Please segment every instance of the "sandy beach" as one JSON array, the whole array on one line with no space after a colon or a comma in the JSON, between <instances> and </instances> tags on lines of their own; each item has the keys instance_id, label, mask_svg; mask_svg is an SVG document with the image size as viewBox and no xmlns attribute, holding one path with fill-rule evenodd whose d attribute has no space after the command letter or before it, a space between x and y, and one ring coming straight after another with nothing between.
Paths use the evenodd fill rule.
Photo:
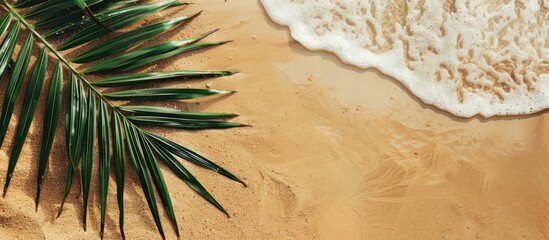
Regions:
<instances>
[{"instance_id":1,"label":"sandy beach","mask_svg":"<svg viewBox=\"0 0 549 240\"><path fill-rule=\"evenodd\" d=\"M162 167L171 194L183 239L549 239L549 134L545 112L528 116L461 119L422 103L398 82L373 70L364 70L343 64L332 54L309 51L292 39L288 30L271 22L258 1L206 0L187 7L170 10L168 15L187 15L203 10L202 15L179 32L171 32L156 40L178 39L220 27L208 40L235 40L232 43L196 54L175 57L154 66L158 70L192 69L237 70L240 74L212 80L168 83L172 86L204 87L209 84L216 89L239 90L235 95L198 104L169 102L183 109L236 112L241 114L235 121L253 125L245 128L193 132L152 129L209 157L247 182L247 189L218 175L187 164L189 168L231 214L229 219L197 195L166 168ZM59 128L38 212L33 209L43 107L32 127L7 195L0 199L0 239L99 239L99 192L95 170L87 232L82 229L82 200L75 186L60 218L56 217L64 186L66 166L63 128ZM125 197L125 230L127 239L160 239L135 173L128 170ZM114 175L110 184L105 239L120 239ZM0 181L4 180L16 121L12 119L12 127L0 152ZM175 233L162 210L165 231L168 239L175 239Z\"/></svg>"}]
</instances>

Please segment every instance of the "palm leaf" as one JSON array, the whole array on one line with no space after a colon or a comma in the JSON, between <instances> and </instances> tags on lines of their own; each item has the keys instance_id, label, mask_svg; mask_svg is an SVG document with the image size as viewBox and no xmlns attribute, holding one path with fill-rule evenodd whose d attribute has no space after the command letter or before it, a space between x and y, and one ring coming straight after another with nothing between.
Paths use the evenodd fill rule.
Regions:
<instances>
[{"instance_id":1,"label":"palm leaf","mask_svg":"<svg viewBox=\"0 0 549 240\"><path fill-rule=\"evenodd\" d=\"M5 70L11 59L11 56L13 53L20 29L19 24L16 24L16 27L13 27L9 34L6 37L0 46L0 79L3 75ZM5 14L0 20L0 36L4 35L8 28L11 20L10 14Z\"/></svg>"},{"instance_id":2,"label":"palm leaf","mask_svg":"<svg viewBox=\"0 0 549 240\"><path fill-rule=\"evenodd\" d=\"M87 118L83 148L81 170L82 191L83 197L83 222L84 230L86 230L87 222L87 215L89 192L90 187L91 183L92 172L94 157L94 153L96 133L96 100L94 94L90 93L88 95Z\"/></svg>"},{"instance_id":3,"label":"palm leaf","mask_svg":"<svg viewBox=\"0 0 549 240\"><path fill-rule=\"evenodd\" d=\"M149 132L145 133L148 135L150 139L154 141L158 145L163 147L169 152L174 155L184 159L196 165L206 169L210 170L242 184L246 187L246 183L241 180L237 177L231 173L200 154L182 145L160 136Z\"/></svg>"},{"instance_id":4,"label":"palm leaf","mask_svg":"<svg viewBox=\"0 0 549 240\"><path fill-rule=\"evenodd\" d=\"M191 44L200 40L213 33L218 30L214 30L188 39L177 41L172 41L143 48L106 60L91 66L83 72L88 74L93 73L115 73L128 71L147 64L179 54L202 49L227 43L225 42Z\"/></svg>"},{"instance_id":5,"label":"palm leaf","mask_svg":"<svg viewBox=\"0 0 549 240\"><path fill-rule=\"evenodd\" d=\"M125 239L124 228L124 213L123 200L124 192L125 172L125 168L126 164L125 159L126 158L125 153L124 143L122 135L121 117L119 112L113 111L111 119L112 130L113 150L113 156L117 189L117 199L119 210L119 225L121 234Z\"/></svg>"},{"instance_id":6,"label":"palm leaf","mask_svg":"<svg viewBox=\"0 0 549 240\"><path fill-rule=\"evenodd\" d=\"M156 225L163 239L166 238L165 237L159 215L154 192L150 178L150 172L145 159L144 147L138 135L138 131L134 125L128 121L124 121L125 133L127 138L127 142L131 158L139 180Z\"/></svg>"},{"instance_id":7,"label":"palm leaf","mask_svg":"<svg viewBox=\"0 0 549 240\"><path fill-rule=\"evenodd\" d=\"M96 18L102 21L110 21L114 18L116 20L120 21L120 16L128 16L129 12L134 18L136 13L142 13L151 8L151 5L140 5L138 6L133 6L125 8L114 8L110 7L105 10L95 14ZM91 26L94 26L96 23L86 18L81 18L66 22L66 23L55 26L44 35L45 37L62 36L73 32L79 29L86 29ZM52 6L46 3L39 6L47 5L47 14L41 19L47 18L51 18L62 13L50 14ZM61 8L64 6L57 6L55 11L65 11ZM168 6L175 4L173 0ZM165 2L161 6L165 8ZM152 8L153 8L159 5L153 5ZM70 2L69 5L73 5ZM115 4L110 6L116 6ZM31 10L29 13L33 12Z\"/></svg>"},{"instance_id":8,"label":"palm leaf","mask_svg":"<svg viewBox=\"0 0 549 240\"><path fill-rule=\"evenodd\" d=\"M109 120L107 103L101 100L99 108L98 124L100 128L99 131L99 137L100 141L99 148L100 161L99 172L100 187L101 203L101 228L100 232L102 237L103 235L105 222L106 210L108 187L109 176L110 168L110 138L109 134L110 130L109 125Z\"/></svg>"},{"instance_id":9,"label":"palm leaf","mask_svg":"<svg viewBox=\"0 0 549 240\"><path fill-rule=\"evenodd\" d=\"M212 31L187 39L145 46L138 46L166 31L191 21L201 13L168 19L129 31L122 31L107 35L111 29L121 29L166 9L187 4L174 0L169 0L148 4L130 4L141 0L19 0L13 5L4 1L0 2L8 13L0 17L0 34L3 38L0 48L0 78L10 67L11 75L5 91L0 119L0 146L4 142L17 99L26 76L26 72L32 69L22 104L21 114L15 133L4 190L8 189L37 107L44 84L47 67L48 51L58 60L50 82L45 104L42 140L38 162L37 188L35 202L37 209L50 155L60 114L64 110L65 132L65 143L68 159L51 159L65 160L67 164L65 186L59 209L59 217L76 178L81 188L83 212L82 218L84 230L87 226L88 204L94 179L93 167L95 159L99 161L100 233L102 237L105 226L109 176L112 151L118 208L120 233L124 239L124 192L126 169L126 145L134 169L159 233L164 238L164 233L156 199L157 195L178 237L179 227L167 185L160 167L161 163L207 201L228 216L227 212L185 167L175 157L181 158L245 185L238 177L191 149L153 133L142 130L139 125L171 127L186 129L208 129L247 126L223 120L238 116L231 113L209 113L187 112L169 108L147 106L142 103L133 103L129 106L116 106L116 101L151 100L190 100L199 101L204 98L234 93L226 90L169 88L143 88L142 84L172 80L187 80L222 77L232 75L233 71L178 70L170 72L150 72L113 76L91 82L87 79L89 74L124 72L184 53L220 45L230 41L207 43L199 42L216 31ZM61 51L74 48L83 48L87 48L70 63ZM29 35L19 51L15 51L22 25ZM97 88L129 86L134 89L104 93ZM42 48L34 63L30 61L34 44ZM67 86L63 90L63 67L70 75ZM60 37L61 44L55 45L49 42L47 37ZM91 41L104 36L105 40L98 44ZM67 107L61 110L61 103L64 96ZM22 10L22 15L17 8L31 7L31 10ZM94 157L97 140L99 157ZM36 28L47 29L46 33L37 32ZM74 64L92 62L97 62L80 66ZM120 55L100 60L115 53ZM34 19L35 25L29 23L29 18ZM17 21L10 27L12 18Z\"/></svg>"},{"instance_id":10,"label":"palm leaf","mask_svg":"<svg viewBox=\"0 0 549 240\"><path fill-rule=\"evenodd\" d=\"M215 120L194 119L178 118L171 117L149 116L131 116L127 118L133 123L137 125L154 126L183 129L188 130L216 129L239 127L248 126L242 124L223 121Z\"/></svg>"},{"instance_id":11,"label":"palm leaf","mask_svg":"<svg viewBox=\"0 0 549 240\"><path fill-rule=\"evenodd\" d=\"M65 201L72 186L73 175L76 173L78 176L77 168L79 161L82 148L81 148L84 137L84 130L86 126L87 116L87 105L83 87L81 82L77 80L77 77L73 74L71 74L68 95L68 102L66 106L66 123L65 127L66 131L66 142L67 153L69 158L67 172L67 177L64 195L58 213L58 218L62 211Z\"/></svg>"},{"instance_id":12,"label":"palm leaf","mask_svg":"<svg viewBox=\"0 0 549 240\"><path fill-rule=\"evenodd\" d=\"M144 149L145 156L144 160L146 161L146 168L148 168L152 178L154 184L160 198L165 208L167 214L171 221L176 233L176 236L179 237L179 230L177 222L173 208L170 195L159 166L155 159L149 143L143 134L138 130L138 135L142 145Z\"/></svg>"},{"instance_id":13,"label":"palm leaf","mask_svg":"<svg viewBox=\"0 0 549 240\"><path fill-rule=\"evenodd\" d=\"M152 116L167 117L189 119L213 119L230 118L238 116L238 114L230 113L209 113L187 112L173 109L169 108L160 107L144 106L121 106L116 108L124 112L129 113L135 116Z\"/></svg>"},{"instance_id":14,"label":"palm leaf","mask_svg":"<svg viewBox=\"0 0 549 240\"><path fill-rule=\"evenodd\" d=\"M215 199L201 184L180 162L176 160L173 154L172 154L161 145L154 141L151 137L147 135L147 138L151 146L162 161L182 180L201 196L206 200L228 216L229 216L228 212Z\"/></svg>"},{"instance_id":15,"label":"palm leaf","mask_svg":"<svg viewBox=\"0 0 549 240\"><path fill-rule=\"evenodd\" d=\"M126 90L110 93L103 95L107 98L114 100L184 100L201 98L213 96L233 93L235 91L227 91L207 89L200 89L178 88L153 88L147 89Z\"/></svg>"},{"instance_id":16,"label":"palm leaf","mask_svg":"<svg viewBox=\"0 0 549 240\"><path fill-rule=\"evenodd\" d=\"M14 5L14 7L19 8L24 8L33 6L44 2L48 0L18 0Z\"/></svg>"},{"instance_id":17,"label":"palm leaf","mask_svg":"<svg viewBox=\"0 0 549 240\"><path fill-rule=\"evenodd\" d=\"M164 81L178 79L186 80L195 79L200 79L213 78L231 75L235 73L231 71L207 71L185 70L180 71L168 72L158 72L135 74L116 76L99 80L92 83L92 85L99 87L124 87L147 83Z\"/></svg>"},{"instance_id":18,"label":"palm leaf","mask_svg":"<svg viewBox=\"0 0 549 240\"><path fill-rule=\"evenodd\" d=\"M120 52L124 51L167 30L185 21L193 19L202 12L189 16L181 17L153 24L133 30L110 39L99 44L75 57L71 62L80 63L86 63Z\"/></svg>"},{"instance_id":19,"label":"palm leaf","mask_svg":"<svg viewBox=\"0 0 549 240\"><path fill-rule=\"evenodd\" d=\"M38 207L42 184L48 162L49 156L53 143L61 108L62 98L63 70L62 64L58 60L57 66L53 74L48 93L45 111L43 134L39 160L39 166L35 204L36 210Z\"/></svg>"},{"instance_id":20,"label":"palm leaf","mask_svg":"<svg viewBox=\"0 0 549 240\"><path fill-rule=\"evenodd\" d=\"M21 50L12 70L11 78L5 93L2 109L2 113L0 117L0 146L3 144L9 125L15 104L17 98L29 63L33 44L33 39L32 35L29 35ZM15 25L10 32L4 41L2 48L6 45L10 44L14 46L9 46L12 53L20 29L19 25ZM11 57L11 52L7 57L3 56L2 59L7 59ZM10 51L6 51L7 55ZM4 72L5 68L1 70Z\"/></svg>"},{"instance_id":21,"label":"palm leaf","mask_svg":"<svg viewBox=\"0 0 549 240\"><path fill-rule=\"evenodd\" d=\"M79 10L75 11L69 11L65 12L61 15L51 15L47 17L42 18L33 25L38 29L45 29L55 27L68 22L78 22L82 20L83 13ZM132 3L139 0L128 0L122 1L118 0L114 1L105 1L105 0L89 6L93 12L100 13L105 11L113 7L127 4Z\"/></svg>"},{"instance_id":22,"label":"palm leaf","mask_svg":"<svg viewBox=\"0 0 549 240\"><path fill-rule=\"evenodd\" d=\"M92 11L84 0L73 0L74 3L83 11L84 11L85 15L91 18L94 22L108 30L112 30L106 26L97 19L94 15Z\"/></svg>"},{"instance_id":23,"label":"palm leaf","mask_svg":"<svg viewBox=\"0 0 549 240\"><path fill-rule=\"evenodd\" d=\"M21 114L14 138L15 140L9 162L4 188L4 195L5 195L10 183L17 162L33 119L46 73L48 56L47 49L44 47L41 52L31 74L29 84L23 102Z\"/></svg>"},{"instance_id":24,"label":"palm leaf","mask_svg":"<svg viewBox=\"0 0 549 240\"><path fill-rule=\"evenodd\" d=\"M88 42L111 32L111 29L115 30L127 26L156 12L177 3L175 0L174 1L162 2L156 4L136 6L132 8L122 8L121 10L117 9L112 13L108 13L98 14L96 19L106 23L110 26L109 30L104 27L96 24L88 20L84 25L84 29L64 41L58 48L58 50L66 50Z\"/></svg>"}]
</instances>

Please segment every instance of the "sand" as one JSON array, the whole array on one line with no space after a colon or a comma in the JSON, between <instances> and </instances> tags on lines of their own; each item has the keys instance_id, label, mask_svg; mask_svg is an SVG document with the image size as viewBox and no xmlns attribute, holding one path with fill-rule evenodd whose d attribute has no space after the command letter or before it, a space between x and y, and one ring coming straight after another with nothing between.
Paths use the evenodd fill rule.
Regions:
<instances>
[{"instance_id":1,"label":"sand","mask_svg":"<svg viewBox=\"0 0 549 240\"><path fill-rule=\"evenodd\" d=\"M164 171L183 239L549 239L549 163L546 157L549 140L545 114L487 119L480 118L464 119L454 117L422 103L397 82L372 70L363 70L342 64L331 54L308 51L291 39L287 30L274 24L267 18L258 1L206 0L193 6L173 12L178 15L205 10L202 16L180 33L171 33L167 37L175 39L218 27L222 30L209 39L214 40L232 39L236 42L191 56L173 58L156 66L157 70L191 69L228 69L241 71L237 75L214 80L171 83L166 85L203 87L209 83L216 89L237 89L239 94L197 105L174 102L168 104L204 111L227 111L241 113L236 121L253 125L249 128L192 132L157 129L152 130L197 150L229 169L248 183L247 189L216 174L188 166L230 213L228 218L204 201L168 171ZM34 122L7 195L0 199L0 239L99 239L99 191L92 193L87 232L83 230L81 203L77 187L73 188L61 218L55 218L64 186L66 162L63 129L58 130L39 210L34 212L34 200L38 147L41 142L41 121L43 109L39 109L38 120ZM125 228L127 239L160 239L133 170L129 170L125 194ZM111 178L105 239L119 239L115 184ZM12 128L0 153L0 181L4 181L13 133ZM175 234L164 213L162 218L168 239L175 239ZM13 117L12 124L14 129L17 117ZM95 180L93 190L99 190Z\"/></svg>"}]
</instances>

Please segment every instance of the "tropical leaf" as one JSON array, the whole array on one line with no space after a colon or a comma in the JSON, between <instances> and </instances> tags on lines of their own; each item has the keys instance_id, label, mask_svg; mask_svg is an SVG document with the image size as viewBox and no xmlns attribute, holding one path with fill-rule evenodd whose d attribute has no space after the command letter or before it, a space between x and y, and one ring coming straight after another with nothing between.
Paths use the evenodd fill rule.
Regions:
<instances>
[{"instance_id":1,"label":"tropical leaf","mask_svg":"<svg viewBox=\"0 0 549 240\"><path fill-rule=\"evenodd\" d=\"M100 192L101 199L100 203L101 215L101 230L100 228L101 237L103 237L104 228L105 222L108 188L109 176L111 160L110 157L110 132L108 111L108 107L106 102L100 100L98 121L99 129L99 141L100 139L99 147L100 163L99 170Z\"/></svg>"},{"instance_id":2,"label":"tropical leaf","mask_svg":"<svg viewBox=\"0 0 549 240\"><path fill-rule=\"evenodd\" d=\"M124 112L129 113L135 116L150 116L169 117L173 118L194 119L211 119L232 118L238 116L238 114L230 113L209 113L187 112L173 109L169 108L148 106L121 106L116 108Z\"/></svg>"},{"instance_id":3,"label":"tropical leaf","mask_svg":"<svg viewBox=\"0 0 549 240\"><path fill-rule=\"evenodd\" d=\"M175 88L152 88L150 89L146 89L126 90L105 94L103 95L107 98L114 100L184 100L200 98L213 96L234 93L234 91L229 91L206 89Z\"/></svg>"},{"instance_id":4,"label":"tropical leaf","mask_svg":"<svg viewBox=\"0 0 549 240\"><path fill-rule=\"evenodd\" d=\"M6 37L0 46L0 78L4 75L5 70L11 59L11 56L13 53L20 29L19 24L15 24L17 25L11 29L10 33ZM11 20L10 14L5 14L0 20L0 36L4 35L8 28Z\"/></svg>"},{"instance_id":5,"label":"tropical leaf","mask_svg":"<svg viewBox=\"0 0 549 240\"><path fill-rule=\"evenodd\" d=\"M160 10L164 9L177 3L177 1L173 0L174 1L161 2L156 4L146 5L140 5L126 8L116 9L112 12L107 12L97 15L96 19L97 19L108 24L110 29L104 27L96 24L92 21L86 21L83 25L83 30L66 39L58 48L58 50L66 50L80 45L105 35L111 32L110 28L114 30L127 26L152 14Z\"/></svg>"},{"instance_id":6,"label":"tropical leaf","mask_svg":"<svg viewBox=\"0 0 549 240\"><path fill-rule=\"evenodd\" d=\"M29 64L31 52L33 44L33 36L29 35L21 50L12 70L12 75L5 92L2 109L2 113L0 117L0 147L3 144L9 125L17 97L18 97L21 86ZM11 52L6 50L7 57L2 56L2 60L10 58L13 51L20 28L19 25L15 25L10 32L4 41L2 48L7 44L11 44ZM2 72L6 69L4 68Z\"/></svg>"},{"instance_id":7,"label":"tropical leaf","mask_svg":"<svg viewBox=\"0 0 549 240\"><path fill-rule=\"evenodd\" d=\"M29 85L25 94L21 114L14 138L15 139L10 158L4 188L4 195L5 195L10 183L17 162L33 119L44 80L47 68L48 54L47 49L43 47L31 74Z\"/></svg>"},{"instance_id":8,"label":"tropical leaf","mask_svg":"<svg viewBox=\"0 0 549 240\"><path fill-rule=\"evenodd\" d=\"M206 43L193 44L218 30L214 30L195 37L178 41L172 41L143 48L115 57L106 60L91 66L83 72L88 74L92 73L116 73L128 71L147 64L179 54L225 44L228 42Z\"/></svg>"},{"instance_id":9,"label":"tropical leaf","mask_svg":"<svg viewBox=\"0 0 549 240\"><path fill-rule=\"evenodd\" d=\"M42 18L33 25L38 29L43 29L52 28L68 22L70 23L79 22L82 20L82 16L83 14L81 10L74 11L67 11L59 15L52 15ZM101 13L113 7L127 4L136 2L139 0L128 0L122 1L118 0L114 1L110 1L104 0L90 6L91 10L96 13Z\"/></svg>"},{"instance_id":10,"label":"tropical leaf","mask_svg":"<svg viewBox=\"0 0 549 240\"><path fill-rule=\"evenodd\" d=\"M85 15L89 17L96 23L106 29L112 31L112 30L99 21L94 15L92 11L84 0L73 0L73 1L80 9L84 11Z\"/></svg>"},{"instance_id":11,"label":"tropical leaf","mask_svg":"<svg viewBox=\"0 0 549 240\"><path fill-rule=\"evenodd\" d=\"M33 6L44 2L48 0L18 0L13 6L17 8L24 8Z\"/></svg>"},{"instance_id":12,"label":"tropical leaf","mask_svg":"<svg viewBox=\"0 0 549 240\"><path fill-rule=\"evenodd\" d=\"M176 128L190 130L213 129L229 128L247 126L242 124L223 121L215 120L194 119L176 118L171 117L149 116L131 116L127 118L133 123L137 125L156 126L172 128Z\"/></svg>"},{"instance_id":13,"label":"tropical leaf","mask_svg":"<svg viewBox=\"0 0 549 240\"><path fill-rule=\"evenodd\" d=\"M151 137L147 135L147 140L148 138L150 144L156 153L163 162L182 180L201 196L217 208L228 216L230 215L201 184L179 161L175 159L174 155L172 154L156 141L154 141Z\"/></svg>"},{"instance_id":14,"label":"tropical leaf","mask_svg":"<svg viewBox=\"0 0 549 240\"><path fill-rule=\"evenodd\" d=\"M145 134L147 134L152 141L156 142L157 145L161 146L174 155L184 159L203 168L210 170L242 184L245 186L247 184L234 175L200 154L182 145L160 136L149 132Z\"/></svg>"},{"instance_id":15,"label":"tropical leaf","mask_svg":"<svg viewBox=\"0 0 549 240\"><path fill-rule=\"evenodd\" d=\"M124 87L147 83L179 79L183 80L213 78L232 75L236 72L228 71L205 71L185 70L180 71L168 72L158 72L135 74L116 76L99 80L91 83L93 85L99 87Z\"/></svg>"},{"instance_id":16,"label":"tropical leaf","mask_svg":"<svg viewBox=\"0 0 549 240\"><path fill-rule=\"evenodd\" d=\"M134 125L130 121L124 121L125 133L130 154L134 167L148 204L154 219L156 225L162 237L165 238L163 228L159 216L158 209L154 192L150 178L150 172L145 159L144 147L140 141L141 137L138 135L138 131Z\"/></svg>"},{"instance_id":17,"label":"tropical leaf","mask_svg":"<svg viewBox=\"0 0 549 240\"><path fill-rule=\"evenodd\" d=\"M52 148L61 108L62 100L63 71L62 63L58 60L57 66L53 74L48 93L46 106L45 109L44 124L42 141L39 160L39 167L35 201L36 210L38 207L43 179L45 174L51 149Z\"/></svg>"},{"instance_id":18,"label":"tropical leaf","mask_svg":"<svg viewBox=\"0 0 549 240\"><path fill-rule=\"evenodd\" d=\"M124 229L124 211L123 198L124 194L125 174L126 158L125 153L124 142L122 134L122 126L120 113L114 110L111 116L112 133L113 147L113 158L115 171L115 175L117 188L117 199L119 210L119 226L122 237L125 238Z\"/></svg>"},{"instance_id":19,"label":"tropical leaf","mask_svg":"<svg viewBox=\"0 0 549 240\"><path fill-rule=\"evenodd\" d=\"M185 21L193 19L201 13L200 12L191 16L186 16L164 21L162 22L153 24L133 30L112 38L99 44L75 57L71 62L80 63L86 63L120 52L124 51L167 30Z\"/></svg>"},{"instance_id":20,"label":"tropical leaf","mask_svg":"<svg viewBox=\"0 0 549 240\"><path fill-rule=\"evenodd\" d=\"M160 198L165 208L167 214L170 219L176 233L176 237L180 236L177 222L173 208L170 195L164 179L159 166L154 156L149 143L143 134L138 130L138 136L142 146L144 150L145 156L143 159L146 161L147 167L149 170L154 184Z\"/></svg>"},{"instance_id":21,"label":"tropical leaf","mask_svg":"<svg viewBox=\"0 0 549 240\"><path fill-rule=\"evenodd\" d=\"M87 118L83 148L81 170L82 193L83 195L83 222L84 230L86 230L87 222L87 213L88 205L89 193L91 182L92 172L94 157L94 153L96 133L96 100L94 94L90 93L88 95Z\"/></svg>"},{"instance_id":22,"label":"tropical leaf","mask_svg":"<svg viewBox=\"0 0 549 240\"><path fill-rule=\"evenodd\" d=\"M56 15L64 13L68 11L73 11L77 9L76 5L71 1L56 0L52 1L46 1L46 3L41 4L31 9L31 10L24 14L24 18L34 18L38 19L52 15ZM99 0L93 0L96 2Z\"/></svg>"},{"instance_id":23,"label":"tropical leaf","mask_svg":"<svg viewBox=\"0 0 549 240\"><path fill-rule=\"evenodd\" d=\"M66 144L68 159L67 177L64 195L59 209L58 216L59 217L62 211L65 201L72 186L74 173L78 175L78 165L82 149L81 147L84 139L84 130L86 126L87 116L86 106L87 105L83 87L81 83L74 74L71 74L69 85L67 100L68 102L66 106L65 119L65 123Z\"/></svg>"},{"instance_id":24,"label":"tropical leaf","mask_svg":"<svg viewBox=\"0 0 549 240\"><path fill-rule=\"evenodd\" d=\"M0 45L0 78L9 69L11 75L5 91L0 119L0 147L5 140L19 95L26 78L26 73L30 71L12 147L4 189L4 195L9 186L38 105L48 67L48 52L58 61L53 71L45 99L42 140L38 162L37 187L35 201L37 210L57 127L63 114L65 123L65 146L68 159L51 159L57 161L65 161L67 166L65 186L58 213L59 217L71 191L75 179L81 188L82 222L86 230L92 182L94 182L93 165L98 161L98 172L100 208L100 233L102 238L108 213L107 203L109 176L112 157L119 215L120 234L124 239L124 192L127 167L133 167L160 235L165 237L156 200L158 196L177 236L179 231L173 203L160 164L164 164L193 190L223 213L229 216L225 209L176 158L181 158L245 185L239 178L202 155L180 144L150 132L141 129L140 125L168 127L190 130L238 127L248 125L225 121L239 115L231 113L211 113L187 112L169 108L148 106L141 100L194 100L234 93L229 90L174 88L143 88L142 84L157 83L172 80L188 80L231 76L235 71L178 70L169 72L150 72L111 76L92 82L88 80L89 74L124 72L184 53L220 45L230 41L207 43L199 42L217 30L183 40L166 42L149 46L143 44L169 29L173 29L195 19L201 13L171 18L129 31L125 30L112 33L110 29L121 29L171 7L188 5L176 0L168 0L145 4L140 0L18 0L14 5L1 0L0 3L8 13L0 17L0 35L3 39ZM87 48L72 61L68 61L61 50L76 48ZM29 35L20 49L16 51L20 31L26 31ZM130 86L134 88L117 91L101 92L102 88ZM116 106L118 100L127 101L140 100L127 106ZM34 61L32 55L34 44L42 49ZM61 44L52 44L46 37L59 37ZM63 73L65 69L70 76L63 90ZM107 39L97 44L91 41L102 37ZM126 154L131 158L131 166L126 165ZM101 59L117 53L119 56ZM48 30L42 34L37 28ZM98 61L80 66L75 63L87 63ZM62 110L63 97L66 105ZM100 155L95 156L96 147ZM34 24L29 23L31 17Z\"/></svg>"}]
</instances>

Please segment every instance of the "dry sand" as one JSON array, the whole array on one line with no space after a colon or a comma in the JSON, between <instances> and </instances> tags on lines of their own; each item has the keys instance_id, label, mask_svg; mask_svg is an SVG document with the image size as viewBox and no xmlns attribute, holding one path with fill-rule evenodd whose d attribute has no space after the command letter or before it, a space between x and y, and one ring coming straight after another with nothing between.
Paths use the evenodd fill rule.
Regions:
<instances>
[{"instance_id":1,"label":"dry sand","mask_svg":"<svg viewBox=\"0 0 549 240\"><path fill-rule=\"evenodd\" d=\"M214 40L234 39L233 43L193 56L176 58L158 65L158 69L171 70L181 68L240 70L240 74L215 80L175 83L167 85L202 87L209 82L216 89L238 89L239 93L224 99L190 106L195 110L240 112L242 116L234 120L254 125L250 128L194 132L154 130L203 153L244 179L250 186L246 188L217 175L194 167L188 166L232 215L228 218L204 201L173 175L165 171L183 239L549 239L549 164L547 147L549 135L544 114L520 117L459 119L421 103L398 83L371 70L362 70L342 64L333 55L308 51L291 39L287 30L270 22L257 1L207 0L173 13L179 15L205 10L202 16L179 34L167 35L174 39L218 27L222 30L210 38ZM66 169L62 127L58 132L40 208L34 212L34 198L38 148L41 141L41 120L36 120L33 125L7 196L0 199L0 239L99 239L99 215L97 190L92 196L87 231L83 231L81 204L78 188L74 186L62 217L55 218L62 193ZM133 170L129 171L125 195L126 217L126 234L128 239L160 239ZM105 239L119 239L115 184L111 178ZM0 173L5 173L13 134L12 128L0 153ZM163 221L168 239L175 239L174 232L164 214ZM189 104L172 102L170 106L189 107ZM18 116L11 122L14 129Z\"/></svg>"}]
</instances>

